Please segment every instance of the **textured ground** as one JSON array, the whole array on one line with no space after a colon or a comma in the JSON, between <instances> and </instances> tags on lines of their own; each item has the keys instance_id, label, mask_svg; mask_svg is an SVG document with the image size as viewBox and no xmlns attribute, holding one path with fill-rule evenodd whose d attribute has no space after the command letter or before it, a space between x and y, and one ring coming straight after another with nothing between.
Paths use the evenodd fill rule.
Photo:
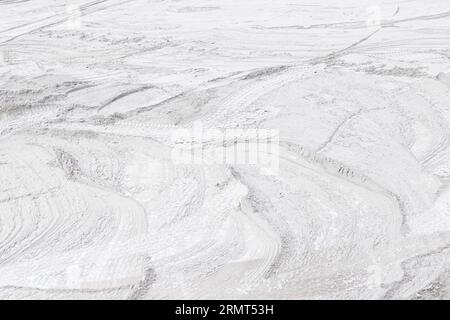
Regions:
<instances>
[{"instance_id":1,"label":"textured ground","mask_svg":"<svg viewBox=\"0 0 450 320\"><path fill-rule=\"evenodd\" d=\"M450 293L450 9L448 0L373 1L363 0L141 0L55 1L0 0L0 299L47 299L268 298L276 299L449 299ZM257 166L237 164L177 164L173 158L173 132L178 128L191 128L198 122L205 128L261 128L279 131L279 170L269 175Z\"/></svg>"}]
</instances>

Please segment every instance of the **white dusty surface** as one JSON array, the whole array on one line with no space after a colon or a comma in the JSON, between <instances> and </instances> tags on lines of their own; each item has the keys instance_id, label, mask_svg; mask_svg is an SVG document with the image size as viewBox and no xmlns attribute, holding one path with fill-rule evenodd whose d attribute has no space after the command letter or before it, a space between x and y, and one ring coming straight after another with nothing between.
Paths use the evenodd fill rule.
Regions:
<instances>
[{"instance_id":1,"label":"white dusty surface","mask_svg":"<svg viewBox=\"0 0 450 320\"><path fill-rule=\"evenodd\" d=\"M445 299L450 297L450 8L448 0L373 1L341 0L131 0L65 1L0 0L0 299L128 299L203 298L244 299ZM189 128L198 122L205 128L265 128L279 131L279 171L269 175L255 165L215 164L180 164L173 161L171 137L175 128Z\"/></svg>"}]
</instances>

